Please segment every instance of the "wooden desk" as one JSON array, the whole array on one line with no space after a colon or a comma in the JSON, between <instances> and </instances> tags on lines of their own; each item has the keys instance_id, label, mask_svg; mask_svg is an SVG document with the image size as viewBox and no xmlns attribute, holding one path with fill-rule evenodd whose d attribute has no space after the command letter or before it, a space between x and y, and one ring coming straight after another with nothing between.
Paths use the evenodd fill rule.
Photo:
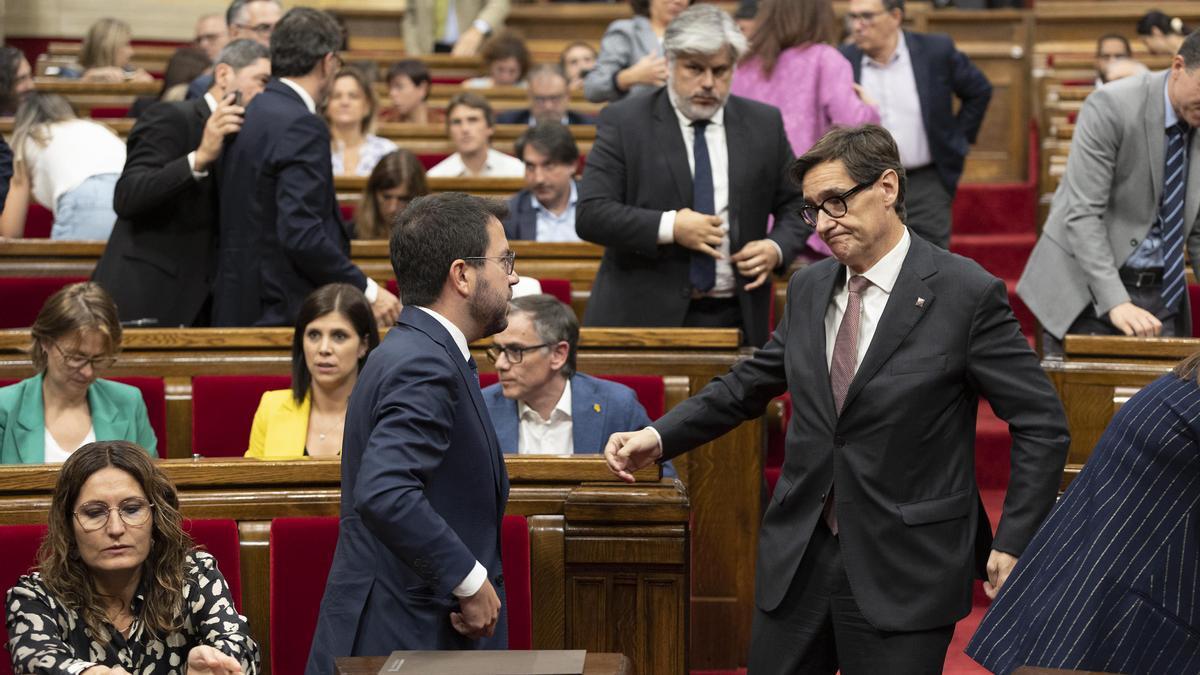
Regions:
<instances>
[{"instance_id":1,"label":"wooden desk","mask_svg":"<svg viewBox=\"0 0 1200 675\"><path fill-rule=\"evenodd\" d=\"M635 672L628 658L618 653L603 653L589 652L585 657L583 675L631 675ZM388 657L379 656L377 657L348 657L338 658L335 663L335 672L339 675L377 675L386 662Z\"/></svg>"}]
</instances>

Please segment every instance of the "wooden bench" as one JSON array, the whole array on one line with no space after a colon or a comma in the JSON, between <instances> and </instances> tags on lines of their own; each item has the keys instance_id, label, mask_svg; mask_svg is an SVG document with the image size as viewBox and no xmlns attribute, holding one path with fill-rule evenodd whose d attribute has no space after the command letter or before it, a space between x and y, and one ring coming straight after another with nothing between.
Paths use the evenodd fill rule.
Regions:
<instances>
[{"instance_id":1,"label":"wooden bench","mask_svg":"<svg viewBox=\"0 0 1200 675\"><path fill-rule=\"evenodd\" d=\"M689 487L695 536L693 547L695 559L704 562L692 574L692 665L698 668L734 667L743 659L749 644L757 524L760 518L764 427L761 417L746 423L722 437L674 461L680 479ZM168 450L173 457L190 456L190 388L193 375L270 375L290 372L291 329L130 329L125 332L123 353L108 376L145 375L165 378L167 394ZM577 365L582 372L657 375L666 380L665 403L667 410L748 355L736 330L583 328ZM30 340L27 330L0 331L0 378L27 378L33 371L26 352ZM485 372L492 368L483 351L488 343L472 344L472 354Z\"/></svg>"},{"instance_id":2,"label":"wooden bench","mask_svg":"<svg viewBox=\"0 0 1200 675\"><path fill-rule=\"evenodd\" d=\"M505 457L511 486L507 512L529 518L534 648L624 652L645 672L686 673L688 668L689 506L687 494L672 481L656 481L656 470L642 475L645 480L629 487L613 479L601 459L592 457L551 458ZM159 464L179 489L183 515L192 518L226 518L238 521L244 612L262 652L263 673L268 672L270 624L268 570L270 521L277 517L338 515L340 495L340 461L334 460L267 462L240 460L165 460ZM59 465L0 466L0 522L7 524L44 523Z\"/></svg>"}]
</instances>

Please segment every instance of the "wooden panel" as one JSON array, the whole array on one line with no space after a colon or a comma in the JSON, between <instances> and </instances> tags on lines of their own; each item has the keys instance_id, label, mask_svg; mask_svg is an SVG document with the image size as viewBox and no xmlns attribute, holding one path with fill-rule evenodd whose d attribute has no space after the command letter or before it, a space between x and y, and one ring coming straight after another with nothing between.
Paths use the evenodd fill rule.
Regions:
<instances>
[{"instance_id":1,"label":"wooden panel","mask_svg":"<svg viewBox=\"0 0 1200 675\"><path fill-rule=\"evenodd\" d=\"M1189 26L1200 22L1200 4L1186 1L1130 0L1119 2L1077 2L1058 0L1038 0L1033 9L1036 26L1035 38L1038 42L1057 41L1094 41L1097 36L1107 33L1118 33L1133 41L1137 40L1135 28L1137 20L1148 11L1155 9L1160 10L1169 15L1181 17Z\"/></svg>"},{"instance_id":2,"label":"wooden panel","mask_svg":"<svg viewBox=\"0 0 1200 675\"><path fill-rule=\"evenodd\" d=\"M1028 88L1029 76L1029 64L1028 53L1020 43L964 43L958 45L988 78L993 87L993 93L978 138L967 157L962 181L972 183L1021 182L1026 181L1029 117Z\"/></svg>"}]
</instances>

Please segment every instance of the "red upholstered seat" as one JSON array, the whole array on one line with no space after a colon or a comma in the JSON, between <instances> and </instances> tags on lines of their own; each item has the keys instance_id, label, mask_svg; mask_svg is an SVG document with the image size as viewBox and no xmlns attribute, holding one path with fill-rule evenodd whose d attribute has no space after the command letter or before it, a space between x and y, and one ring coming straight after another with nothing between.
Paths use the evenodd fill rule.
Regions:
<instances>
[{"instance_id":1,"label":"red upholstered seat","mask_svg":"<svg viewBox=\"0 0 1200 675\"><path fill-rule=\"evenodd\" d=\"M353 222L356 212L357 204L341 204L339 207L340 213L342 220L348 223Z\"/></svg>"},{"instance_id":2,"label":"red upholstered seat","mask_svg":"<svg viewBox=\"0 0 1200 675\"><path fill-rule=\"evenodd\" d=\"M1200 308L1200 285L1196 284L1188 284L1189 303L1192 308ZM1192 311L1192 336L1200 336L1200 309Z\"/></svg>"},{"instance_id":3,"label":"red upholstered seat","mask_svg":"<svg viewBox=\"0 0 1200 675\"><path fill-rule=\"evenodd\" d=\"M249 446L249 438L254 416L263 393L270 390L283 389L291 386L290 376L197 376L192 379L193 416L192 443L192 453L207 457L242 457Z\"/></svg>"},{"instance_id":4,"label":"red upholstered seat","mask_svg":"<svg viewBox=\"0 0 1200 675\"><path fill-rule=\"evenodd\" d=\"M335 516L309 518L277 518L272 521L270 537L270 607L271 673L302 673L307 660L327 577L332 564L338 532L338 520ZM501 544L508 616L510 649L530 649L532 643L530 561L528 526L524 516L508 515L503 518Z\"/></svg>"},{"instance_id":5,"label":"red upholstered seat","mask_svg":"<svg viewBox=\"0 0 1200 675\"><path fill-rule=\"evenodd\" d=\"M15 328L25 328L31 326L48 298L63 287L73 283L88 281L83 277L0 277L0 298L3 298L3 309L0 313L0 329Z\"/></svg>"},{"instance_id":6,"label":"red upholstered seat","mask_svg":"<svg viewBox=\"0 0 1200 675\"><path fill-rule=\"evenodd\" d=\"M184 519L183 529L192 539L195 544L216 558L218 567L226 580L236 608L241 612L242 602L240 571L240 540L236 521L229 519Z\"/></svg>"},{"instance_id":7,"label":"red upholstered seat","mask_svg":"<svg viewBox=\"0 0 1200 675\"><path fill-rule=\"evenodd\" d=\"M485 388L498 382L498 374L495 372L479 372L480 388Z\"/></svg>"},{"instance_id":8,"label":"red upholstered seat","mask_svg":"<svg viewBox=\"0 0 1200 675\"><path fill-rule=\"evenodd\" d=\"M449 156L448 154L434 153L418 153L418 159L422 165L427 171L431 169Z\"/></svg>"},{"instance_id":9,"label":"red upholstered seat","mask_svg":"<svg viewBox=\"0 0 1200 675\"><path fill-rule=\"evenodd\" d=\"M54 220L54 214L48 209L33 201L30 201L27 212L24 233L24 238L49 238L51 233Z\"/></svg>"},{"instance_id":10,"label":"red upholstered seat","mask_svg":"<svg viewBox=\"0 0 1200 675\"><path fill-rule=\"evenodd\" d=\"M147 409L148 418L157 440L157 452L160 457L167 457L167 451L165 384L161 377L114 377L109 379L136 387L140 390Z\"/></svg>"},{"instance_id":11,"label":"red upholstered seat","mask_svg":"<svg viewBox=\"0 0 1200 675\"><path fill-rule=\"evenodd\" d=\"M30 572L36 565L36 552L47 530L46 525L0 525L0 572L0 592L7 593L8 589L15 585L19 577ZM8 637L6 625L0 624L0 675L12 675L12 660L7 648Z\"/></svg>"},{"instance_id":12,"label":"red upholstered seat","mask_svg":"<svg viewBox=\"0 0 1200 675\"><path fill-rule=\"evenodd\" d=\"M539 281L543 293L548 294L553 296L565 304L571 307L571 284L568 279L546 278L541 278Z\"/></svg>"},{"instance_id":13,"label":"red upholstered seat","mask_svg":"<svg viewBox=\"0 0 1200 675\"><path fill-rule=\"evenodd\" d=\"M122 119L128 117L130 108L126 107L94 107L90 109L89 116L93 119Z\"/></svg>"}]
</instances>

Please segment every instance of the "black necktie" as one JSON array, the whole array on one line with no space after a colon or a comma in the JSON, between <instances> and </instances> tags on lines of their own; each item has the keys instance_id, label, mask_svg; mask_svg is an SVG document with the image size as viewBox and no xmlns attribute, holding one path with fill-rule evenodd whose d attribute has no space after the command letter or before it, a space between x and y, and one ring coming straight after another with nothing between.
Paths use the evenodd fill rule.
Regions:
<instances>
[{"instance_id":1,"label":"black necktie","mask_svg":"<svg viewBox=\"0 0 1200 675\"><path fill-rule=\"evenodd\" d=\"M693 149L694 159L693 210L706 215L715 215L715 200L712 168L705 136L709 120L696 120L692 124L694 131L694 140ZM693 251L690 264L689 281L696 290L706 292L712 289L715 283L715 260L705 252Z\"/></svg>"},{"instance_id":2,"label":"black necktie","mask_svg":"<svg viewBox=\"0 0 1200 675\"><path fill-rule=\"evenodd\" d=\"M474 356L469 356L467 360L467 364L474 375L475 374L478 378L478 373L477 364L473 357Z\"/></svg>"}]
</instances>

